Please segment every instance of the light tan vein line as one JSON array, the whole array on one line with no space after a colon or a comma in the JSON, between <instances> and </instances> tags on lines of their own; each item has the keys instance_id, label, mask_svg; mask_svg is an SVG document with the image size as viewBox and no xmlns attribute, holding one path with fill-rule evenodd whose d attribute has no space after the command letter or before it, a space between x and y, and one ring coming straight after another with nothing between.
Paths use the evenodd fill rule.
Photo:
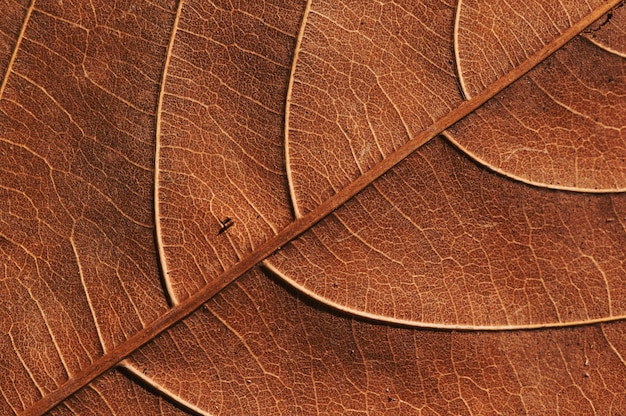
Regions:
<instances>
[{"instance_id":1,"label":"light tan vein line","mask_svg":"<svg viewBox=\"0 0 626 416\"><path fill-rule=\"evenodd\" d=\"M125 369L131 376L144 383L149 385L156 390L158 390L159 394L169 399L178 406L182 407L191 415L207 415L207 413L192 403L188 401L181 399L178 393L157 384L151 377L140 371L129 362L123 361L118 364Z\"/></svg>"},{"instance_id":2,"label":"light tan vein line","mask_svg":"<svg viewBox=\"0 0 626 416\"><path fill-rule=\"evenodd\" d=\"M19 50L23 38L34 7L35 0L31 0L30 4L26 12L23 23L19 34L12 54L5 72L4 77L0 86L0 100L2 99L5 88L7 83Z\"/></svg>"},{"instance_id":3,"label":"light tan vein line","mask_svg":"<svg viewBox=\"0 0 626 416\"><path fill-rule=\"evenodd\" d=\"M295 218L303 217L295 198L296 192L295 194L294 183L291 170L291 166L289 152L289 137L290 115L292 97L295 75L297 67L298 59L311 6L312 0L308 0L304 11L299 33L296 43L289 80L285 103L284 126L284 140L285 162L288 184Z\"/></svg>"},{"instance_id":4,"label":"light tan vein line","mask_svg":"<svg viewBox=\"0 0 626 416\"><path fill-rule=\"evenodd\" d=\"M463 97L462 97L465 101L469 95L467 89L466 91L465 83L463 79L463 72L461 66L461 58L460 60L458 41L459 43L458 34L460 22L461 8L464 0L459 0L456 8L453 38L454 45L455 65L456 74L457 78L457 82L461 90Z\"/></svg>"},{"instance_id":5,"label":"light tan vein line","mask_svg":"<svg viewBox=\"0 0 626 416\"><path fill-rule=\"evenodd\" d=\"M175 302L171 295L173 292L170 279L168 277L168 271L162 237L160 217L160 190L159 186L160 180L160 158L161 136L161 129L163 109L163 102L165 94L165 87L173 49L183 5L183 0L180 0L178 6L169 42L162 74L161 84L159 93L156 117L155 140L155 161L154 184L154 206L155 224L156 244L163 278L165 283L165 289L166 295L170 302Z\"/></svg>"},{"instance_id":6,"label":"light tan vein line","mask_svg":"<svg viewBox=\"0 0 626 416\"><path fill-rule=\"evenodd\" d=\"M302 234L343 204L432 138L479 107L553 53L622 0L610 0L570 28L559 37L545 46L527 60L468 101L464 101L454 110L430 126L353 182L310 212L295 221L261 245L231 268L185 301L177 305L119 345L110 353L99 358L90 366L82 370L74 377L26 410L23 415L41 415L114 366L123 359L154 338L192 313L217 293L281 247Z\"/></svg>"}]
</instances>

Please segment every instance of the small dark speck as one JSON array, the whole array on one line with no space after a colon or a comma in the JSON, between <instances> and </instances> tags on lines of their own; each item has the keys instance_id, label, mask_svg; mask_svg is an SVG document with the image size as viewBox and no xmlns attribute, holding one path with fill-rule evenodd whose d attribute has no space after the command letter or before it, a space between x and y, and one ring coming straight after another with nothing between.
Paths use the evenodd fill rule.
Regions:
<instances>
[{"instance_id":1,"label":"small dark speck","mask_svg":"<svg viewBox=\"0 0 626 416\"><path fill-rule=\"evenodd\" d=\"M219 220L220 224L220 228L218 231L217 235L219 235L223 233L233 226L234 224L233 220L229 217L228 217L223 220Z\"/></svg>"}]
</instances>

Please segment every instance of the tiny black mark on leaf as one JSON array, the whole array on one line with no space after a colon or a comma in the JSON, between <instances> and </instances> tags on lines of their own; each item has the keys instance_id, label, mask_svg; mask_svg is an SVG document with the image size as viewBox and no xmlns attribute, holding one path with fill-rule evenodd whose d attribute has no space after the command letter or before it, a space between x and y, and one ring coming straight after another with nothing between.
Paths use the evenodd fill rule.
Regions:
<instances>
[{"instance_id":1,"label":"tiny black mark on leaf","mask_svg":"<svg viewBox=\"0 0 626 416\"><path fill-rule=\"evenodd\" d=\"M223 220L219 220L220 224L220 228L218 231L217 235L219 235L223 233L233 226L234 224L233 220L229 217L227 217Z\"/></svg>"},{"instance_id":2,"label":"tiny black mark on leaf","mask_svg":"<svg viewBox=\"0 0 626 416\"><path fill-rule=\"evenodd\" d=\"M616 6L613 10L609 11L606 16L605 21L601 23L598 27L593 29L589 29L588 32L596 32L600 30L607 24L610 22L614 15L615 10L624 6L625 2L621 2L620 4Z\"/></svg>"}]
</instances>

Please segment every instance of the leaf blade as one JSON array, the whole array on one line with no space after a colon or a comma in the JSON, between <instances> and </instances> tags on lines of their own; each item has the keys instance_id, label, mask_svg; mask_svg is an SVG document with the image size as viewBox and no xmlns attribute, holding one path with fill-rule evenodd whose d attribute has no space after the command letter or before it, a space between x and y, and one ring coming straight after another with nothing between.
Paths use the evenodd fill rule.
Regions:
<instances>
[{"instance_id":1,"label":"leaf blade","mask_svg":"<svg viewBox=\"0 0 626 416\"><path fill-rule=\"evenodd\" d=\"M181 319L185 315L179 311L182 309L177 309L178 314L175 318L171 318L174 315L169 315L171 320L167 324L163 324L163 326L158 328L156 327L150 327L150 331L142 330L141 329L140 333L144 338L145 342L149 341L156 333L163 330L174 323ZM287 241L293 238L299 231L296 228L298 227L293 227L289 232L285 232L282 236L282 240L278 239L272 241L274 245L273 248L274 249L281 246L278 243L282 241ZM119 354L116 358L120 358L122 355L127 354L139 345L141 343L138 341L139 337L132 339L132 342L127 342L122 345L128 346L132 344L133 348L128 348L127 350L119 349L115 350L114 353ZM222 283L226 284L231 279L235 278L244 272L242 271L249 270L244 267L234 270L232 274L227 273L223 276L224 280ZM88 379L89 377L93 378L96 375L100 373L112 365L114 360L112 359L104 365L98 369L89 374ZM263 249L264 251L259 254L260 258L251 258L248 262L258 261L262 258L267 255L272 251L271 246ZM73 384L70 389L66 390L64 394L68 394L76 389L79 384ZM195 306L188 302L186 305L189 305L189 312L203 302L199 301L200 303L196 304ZM211 295L209 291L202 293L201 295L205 297L204 300L208 299ZM363 187L362 189L370 183L364 180ZM472 110L465 106L463 110L468 112ZM358 187L356 187L351 189L356 194ZM329 209L333 204L329 204L325 209ZM462 113L462 111L456 114L456 116L460 116ZM245 267L252 267L254 264L249 264ZM81 380L81 382L86 382L90 380L86 379L85 380ZM443 130L445 123L440 126ZM338 199L334 201L336 203L341 200ZM57 399L64 396L57 396ZM300 225L299 227L304 227L304 225ZM436 133L432 133L433 137ZM349 196L349 192L345 194ZM329 212L335 208L331 208ZM49 402L46 406L50 406ZM215 291L215 288L210 289ZM400 158L401 161L404 157ZM301 224L307 224L306 222Z\"/></svg>"}]
</instances>

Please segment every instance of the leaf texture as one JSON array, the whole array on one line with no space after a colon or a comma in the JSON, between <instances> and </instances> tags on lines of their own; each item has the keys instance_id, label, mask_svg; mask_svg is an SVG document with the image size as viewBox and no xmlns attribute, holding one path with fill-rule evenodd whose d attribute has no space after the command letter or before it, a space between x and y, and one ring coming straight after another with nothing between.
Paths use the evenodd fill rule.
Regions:
<instances>
[{"instance_id":1,"label":"leaf texture","mask_svg":"<svg viewBox=\"0 0 626 416\"><path fill-rule=\"evenodd\" d=\"M158 30L163 21L173 22L174 13L146 4L137 7L143 17L139 22L121 10L112 10L103 5L95 9L85 3L71 13L67 9L44 3L38 8L31 7L24 15L26 28L16 44L19 48L10 68L0 104L2 171L2 217L0 221L2 264L3 368L11 370L11 394L5 392L2 413L10 414L54 390L146 324L165 312L168 306L158 276L158 266L153 238L152 182L155 146L150 138L155 128L156 97L168 38L168 30Z\"/></svg>"},{"instance_id":2,"label":"leaf texture","mask_svg":"<svg viewBox=\"0 0 626 416\"><path fill-rule=\"evenodd\" d=\"M508 181L473 164L441 139L434 139L299 239L269 259L280 274L314 296L339 308L375 318L409 324L448 327L497 327L551 325L599 320L624 315L623 292L623 248L626 244L623 219L626 215L626 201L621 194L588 195L556 192Z\"/></svg>"},{"instance_id":3,"label":"leaf texture","mask_svg":"<svg viewBox=\"0 0 626 416\"><path fill-rule=\"evenodd\" d=\"M353 3L314 3L304 28L303 37L293 77L293 87L288 108L289 114L286 143L292 193L297 216L308 212L373 166L459 104L461 99L455 79L452 42L454 7L433 0L416 5L411 2L387 3L380 5L357 6Z\"/></svg>"},{"instance_id":4,"label":"leaf texture","mask_svg":"<svg viewBox=\"0 0 626 416\"><path fill-rule=\"evenodd\" d=\"M598 3L588 3L576 2L560 3L530 2L514 5L502 1L490 2L470 1L459 1L456 19L456 51L458 71L461 84L467 98L472 97L525 60L539 48L547 43L585 16Z\"/></svg>"},{"instance_id":5,"label":"leaf texture","mask_svg":"<svg viewBox=\"0 0 626 416\"><path fill-rule=\"evenodd\" d=\"M383 325L328 312L325 306L309 300L258 271L253 271L243 277L187 320L174 328L131 357L130 363L146 382L160 386L198 413L217 414L221 413L250 414L449 414L616 414L624 407L623 364L624 341L622 322L598 325L535 331L491 332L424 331Z\"/></svg>"},{"instance_id":6,"label":"leaf texture","mask_svg":"<svg viewBox=\"0 0 626 416\"><path fill-rule=\"evenodd\" d=\"M155 394L145 386L130 378L125 374L117 370L112 370L102 376L85 388L67 400L60 406L48 413L54 415L98 414L149 415L158 415L179 416L189 414L174 404L166 400L163 396Z\"/></svg>"},{"instance_id":7,"label":"leaf texture","mask_svg":"<svg viewBox=\"0 0 626 416\"><path fill-rule=\"evenodd\" d=\"M113 5L106 2L5 2L0 27L0 248L2 260L0 314L0 414L14 414L460 414L619 414L624 412L624 257L626 216L624 146L626 91L623 25L623 2L539 2L341 1L177 2L163 1Z\"/></svg>"},{"instance_id":8,"label":"leaf texture","mask_svg":"<svg viewBox=\"0 0 626 416\"><path fill-rule=\"evenodd\" d=\"M159 228L168 285L174 302L181 301L229 268L254 247L292 221L283 150L283 107L289 83L290 64L304 7L303 3L265 5L266 9L255 10L255 5L246 1L236 6L213 7L201 2L187 2L182 8L167 70L160 113L159 164L157 174L157 199ZM231 218L234 224L227 234L218 234L224 218Z\"/></svg>"},{"instance_id":9,"label":"leaf texture","mask_svg":"<svg viewBox=\"0 0 626 416\"><path fill-rule=\"evenodd\" d=\"M626 32L624 23L626 23L626 11L623 6L624 2L621 3L592 25L584 32L581 35L605 50L626 58Z\"/></svg>"},{"instance_id":10,"label":"leaf texture","mask_svg":"<svg viewBox=\"0 0 626 416\"><path fill-rule=\"evenodd\" d=\"M576 39L549 58L522 80L484 107L453 127L449 132L452 140L479 161L508 176L534 185L575 191L602 192L624 191L624 172L626 149L623 128L626 111L623 68L623 57L607 52L582 39ZM590 65L595 71L588 71Z\"/></svg>"}]
</instances>

